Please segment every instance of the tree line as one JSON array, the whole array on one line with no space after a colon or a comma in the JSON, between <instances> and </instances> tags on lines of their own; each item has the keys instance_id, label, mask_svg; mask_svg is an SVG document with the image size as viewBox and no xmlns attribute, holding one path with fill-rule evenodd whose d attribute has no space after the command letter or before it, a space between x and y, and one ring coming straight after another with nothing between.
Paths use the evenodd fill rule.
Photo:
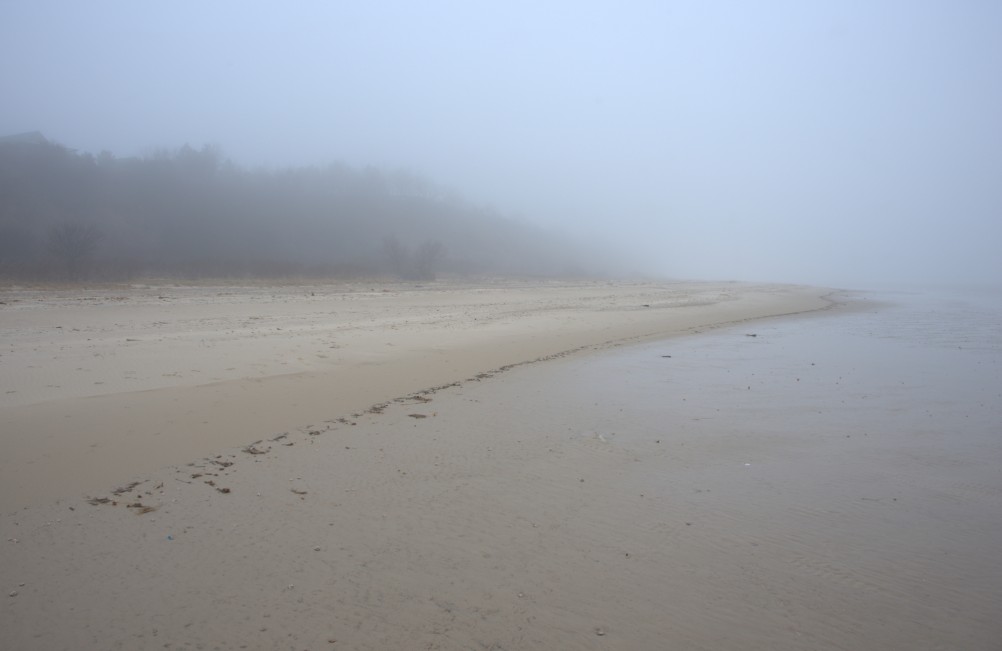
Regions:
<instances>
[{"instance_id":1,"label":"tree line","mask_svg":"<svg viewBox=\"0 0 1002 651\"><path fill-rule=\"evenodd\" d=\"M408 171L342 165L247 170L226 159L217 148L187 146L129 158L79 152L33 133L0 139L0 277L24 279L119 280L143 276L198 277L365 276L384 275L417 280L433 279L437 273L553 276L585 273L589 257L562 237L469 202Z\"/></svg>"}]
</instances>

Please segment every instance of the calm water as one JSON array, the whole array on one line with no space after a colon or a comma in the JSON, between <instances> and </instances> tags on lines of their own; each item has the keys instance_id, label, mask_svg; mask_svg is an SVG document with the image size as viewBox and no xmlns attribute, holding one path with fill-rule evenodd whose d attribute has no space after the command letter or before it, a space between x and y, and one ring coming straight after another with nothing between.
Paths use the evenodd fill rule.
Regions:
<instances>
[{"instance_id":1,"label":"calm water","mask_svg":"<svg viewBox=\"0 0 1002 651\"><path fill-rule=\"evenodd\" d=\"M838 310L801 318L759 321L682 338L625 348L591 358L576 371L579 389L585 387L630 405L631 410L648 410L679 421L689 428L717 413L741 420L754 419L760 431L766 424L784 430L802 429L805 433L844 430L846 434L885 430L905 433L909 428L986 445L1002 444L1002 291L983 291L856 293L859 310Z\"/></svg>"},{"instance_id":2,"label":"calm water","mask_svg":"<svg viewBox=\"0 0 1002 651\"><path fill-rule=\"evenodd\" d=\"M666 518L677 513L701 528L700 554L668 539L673 558L709 573L698 634L728 626L752 648L907 649L998 649L1002 634L998 613L1002 598L1002 301L1002 291L898 292L855 294L860 309L842 309L804 317L756 321L684 337L620 348L540 369L551 385L546 395L554 411L564 410L569 439L599 441L632 453L649 471L630 478L631 490L661 500Z\"/></svg>"}]
</instances>

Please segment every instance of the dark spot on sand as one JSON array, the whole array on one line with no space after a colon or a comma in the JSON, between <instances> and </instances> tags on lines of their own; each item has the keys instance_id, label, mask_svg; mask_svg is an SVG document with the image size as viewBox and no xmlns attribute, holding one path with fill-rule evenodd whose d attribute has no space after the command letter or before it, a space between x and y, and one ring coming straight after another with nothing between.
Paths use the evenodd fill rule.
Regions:
<instances>
[{"instance_id":1,"label":"dark spot on sand","mask_svg":"<svg viewBox=\"0 0 1002 651\"><path fill-rule=\"evenodd\" d=\"M130 491L142 482L136 481L121 487L117 488L113 491L114 494L119 495Z\"/></svg>"}]
</instances>

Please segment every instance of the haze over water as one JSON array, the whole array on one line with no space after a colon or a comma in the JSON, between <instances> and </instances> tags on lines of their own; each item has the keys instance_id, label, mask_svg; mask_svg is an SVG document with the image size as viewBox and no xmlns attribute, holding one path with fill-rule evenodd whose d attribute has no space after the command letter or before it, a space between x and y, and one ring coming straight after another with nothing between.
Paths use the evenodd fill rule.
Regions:
<instances>
[{"instance_id":1,"label":"haze over water","mask_svg":"<svg viewBox=\"0 0 1002 651\"><path fill-rule=\"evenodd\" d=\"M680 520L708 536L700 552L682 536L666 554L674 563L713 568L689 597L703 606L687 614L704 632L718 626L722 640L739 639L746 648L995 648L1000 635L995 608L1002 598L1002 524L997 517L1002 500L1002 292L939 293L898 291L866 295L872 306L858 311L752 322L702 334L620 349L565 364L548 374L546 398L557 412L570 404L582 405L569 422L570 436L592 439L634 454L637 468L662 457L669 468L632 486L644 498L662 500L663 519ZM741 627L728 626L741 611ZM784 621L793 635L780 635ZM746 594L738 607L734 594Z\"/></svg>"},{"instance_id":2,"label":"haze over water","mask_svg":"<svg viewBox=\"0 0 1002 651\"><path fill-rule=\"evenodd\" d=\"M636 403L654 403L673 419L680 408L694 414L701 411L754 410L754 420L736 419L754 430L765 416L778 426L808 435L819 427L851 434L884 430L907 436L918 433L915 427L939 443L969 445L973 438L1002 454L998 425L1002 420L1002 292L987 290L951 291L888 291L856 294L864 309L757 322L683 339L672 339L628 349L611 357L618 370L587 360L595 367L586 384L609 388L608 375L618 373L641 374L625 384L622 393L635 396ZM709 386L711 391L689 389ZM684 397L684 405L673 400Z\"/></svg>"}]
</instances>

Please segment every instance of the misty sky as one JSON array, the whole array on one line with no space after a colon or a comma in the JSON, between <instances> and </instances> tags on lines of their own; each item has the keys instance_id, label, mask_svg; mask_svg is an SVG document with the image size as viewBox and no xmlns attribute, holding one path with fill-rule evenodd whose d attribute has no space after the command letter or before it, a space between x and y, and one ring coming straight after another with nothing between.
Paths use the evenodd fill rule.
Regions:
<instances>
[{"instance_id":1,"label":"misty sky","mask_svg":"<svg viewBox=\"0 0 1002 651\"><path fill-rule=\"evenodd\" d=\"M0 5L0 135L34 130L75 149L132 156L163 146L216 144L237 164L276 166L331 163L409 168L505 214L621 244L643 269L678 276L864 285L881 282L979 279L1002 283L1002 2L995 0L683 2L140 2L3 0Z\"/></svg>"}]
</instances>

